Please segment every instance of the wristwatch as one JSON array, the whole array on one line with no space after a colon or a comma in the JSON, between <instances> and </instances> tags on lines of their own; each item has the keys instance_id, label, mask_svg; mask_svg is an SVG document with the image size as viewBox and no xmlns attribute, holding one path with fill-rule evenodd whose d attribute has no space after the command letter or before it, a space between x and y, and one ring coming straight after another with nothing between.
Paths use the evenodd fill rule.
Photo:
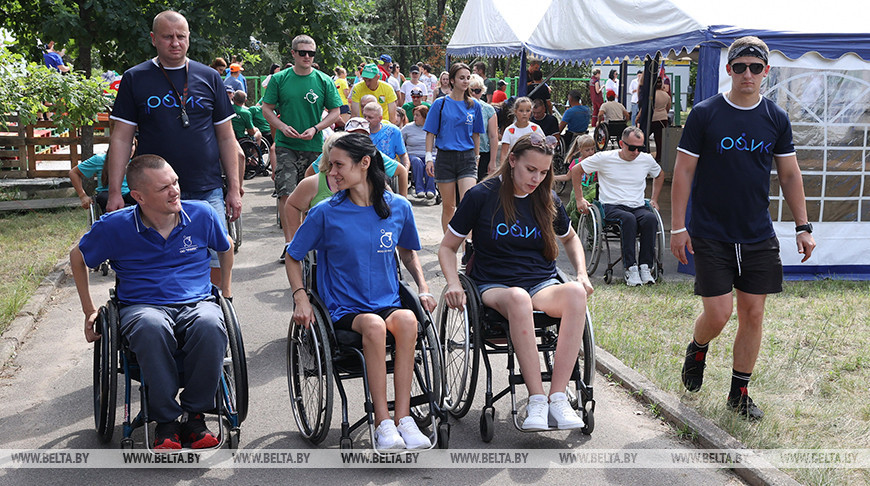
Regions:
<instances>
[{"instance_id":1,"label":"wristwatch","mask_svg":"<svg viewBox=\"0 0 870 486\"><path fill-rule=\"evenodd\" d=\"M811 223L806 223L808 224L801 225L797 225L795 228L796 233L800 233L800 232L804 231L808 233L812 233L813 231L813 227Z\"/></svg>"}]
</instances>

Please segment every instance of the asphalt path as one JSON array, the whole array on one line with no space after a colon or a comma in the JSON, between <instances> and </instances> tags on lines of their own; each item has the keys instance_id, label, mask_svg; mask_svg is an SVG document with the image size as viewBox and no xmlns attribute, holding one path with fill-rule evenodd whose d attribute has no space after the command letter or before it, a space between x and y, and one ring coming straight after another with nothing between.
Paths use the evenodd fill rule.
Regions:
<instances>
[{"instance_id":1,"label":"asphalt path","mask_svg":"<svg viewBox=\"0 0 870 486\"><path fill-rule=\"evenodd\" d=\"M337 392L330 434L322 444L314 447L299 436L289 405L285 363L286 335L292 312L292 301L283 266L276 262L284 241L275 221L275 204L269 179L261 178L246 182L243 216L243 241L234 269L234 302L242 324L249 370L251 403L248 419L242 424L241 449L305 449L338 447L340 410ZM92 346L86 343L82 331L83 319L72 279L68 277L57 289L39 321L20 348L17 357L0 374L0 449L85 449L118 448L121 430L118 424L112 444L101 445L93 429L92 400ZM0 469L0 484L265 484L328 481L349 484L436 484L529 483L560 484L581 481L588 484L743 484L731 472L719 469L633 469L609 467L594 469L541 468L478 469L268 469ZM692 448L692 443L678 439L674 430L621 388L599 374L595 378L596 428L589 437L578 432L523 433L514 429L508 397L496 404L495 438L489 445L480 441L478 424L483 382L482 376L473 408L466 418L453 421L450 449L507 449L519 451L539 449L608 450ZM440 239L440 208L429 201L412 199L423 250L419 254L430 287L437 297L444 284L436 257ZM91 273L92 294L97 302L106 299L114 277ZM351 383L348 388L352 403L351 420L362 415L360 383ZM497 387L507 382L504 357L494 357ZM371 445L366 427L354 434L354 446L363 450ZM135 431L136 448L142 448L142 429ZM524 403L525 391L517 395ZM594 284L604 285L598 277Z\"/></svg>"}]
</instances>

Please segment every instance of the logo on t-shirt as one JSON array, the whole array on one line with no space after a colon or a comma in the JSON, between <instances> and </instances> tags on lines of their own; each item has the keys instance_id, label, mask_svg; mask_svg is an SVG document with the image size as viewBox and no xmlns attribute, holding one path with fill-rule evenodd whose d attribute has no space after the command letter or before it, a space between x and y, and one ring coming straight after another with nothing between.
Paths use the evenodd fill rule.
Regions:
<instances>
[{"instance_id":1,"label":"logo on t-shirt","mask_svg":"<svg viewBox=\"0 0 870 486\"><path fill-rule=\"evenodd\" d=\"M195 251L198 249L198 246L193 244L192 240L192 236L184 236L183 238L182 245L179 250L180 253L187 253Z\"/></svg>"},{"instance_id":2,"label":"logo on t-shirt","mask_svg":"<svg viewBox=\"0 0 870 486\"><path fill-rule=\"evenodd\" d=\"M311 104L315 104L319 98L319 96L315 93L314 93L313 89L309 89L309 92L303 97Z\"/></svg>"},{"instance_id":3,"label":"logo on t-shirt","mask_svg":"<svg viewBox=\"0 0 870 486\"><path fill-rule=\"evenodd\" d=\"M387 232L383 229L381 229L380 244L378 251L378 253L383 253L392 252L394 247L393 236L393 232Z\"/></svg>"},{"instance_id":4,"label":"logo on t-shirt","mask_svg":"<svg viewBox=\"0 0 870 486\"><path fill-rule=\"evenodd\" d=\"M386 103L386 99L385 95L381 95L379 96L378 97L379 103L382 104Z\"/></svg>"},{"instance_id":5,"label":"logo on t-shirt","mask_svg":"<svg viewBox=\"0 0 870 486\"><path fill-rule=\"evenodd\" d=\"M467 113L466 116L466 125L473 125L474 117L473 113Z\"/></svg>"},{"instance_id":6,"label":"logo on t-shirt","mask_svg":"<svg viewBox=\"0 0 870 486\"><path fill-rule=\"evenodd\" d=\"M520 221L516 221L514 224L509 226L504 222L498 224L493 228L492 239L497 240L501 237L505 237L509 235L510 237L526 239L536 239L541 238L541 231L535 226L520 225Z\"/></svg>"},{"instance_id":7,"label":"logo on t-shirt","mask_svg":"<svg viewBox=\"0 0 870 486\"><path fill-rule=\"evenodd\" d=\"M744 151L764 153L768 154L771 153L771 147L773 142L756 141L755 139L746 139L746 133L741 133L741 135L735 139L731 137L723 137L720 141L718 151L720 154L733 149L740 151Z\"/></svg>"},{"instance_id":8,"label":"logo on t-shirt","mask_svg":"<svg viewBox=\"0 0 870 486\"><path fill-rule=\"evenodd\" d=\"M151 110L155 110L161 108L180 108L180 101L179 97L175 95L173 90L169 90L163 97L156 95L149 96L146 100L146 113L150 114ZM186 102L187 108L190 109L196 107L203 109L206 107L202 104L203 98L199 96L191 95Z\"/></svg>"}]
</instances>

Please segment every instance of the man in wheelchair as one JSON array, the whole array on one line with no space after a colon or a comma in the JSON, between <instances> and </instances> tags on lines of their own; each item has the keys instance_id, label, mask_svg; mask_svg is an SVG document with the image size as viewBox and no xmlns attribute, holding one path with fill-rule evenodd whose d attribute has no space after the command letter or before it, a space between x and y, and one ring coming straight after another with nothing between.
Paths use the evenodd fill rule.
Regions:
<instances>
[{"instance_id":1,"label":"man in wheelchair","mask_svg":"<svg viewBox=\"0 0 870 486\"><path fill-rule=\"evenodd\" d=\"M650 205L658 211L657 199L664 183L664 173L650 154L642 152L644 145L644 132L636 127L628 127L623 131L618 150L599 152L581 161L574 169L589 174L598 172L599 200L604 206L604 220L617 220L620 224L621 245L626 285L633 286L656 283L650 270L654 263L655 241L658 224L654 213L645 207L644 198L647 176L654 177ZM590 204L583 196L581 187L575 187L577 208L582 213L586 213ZM640 246L639 265L634 241L640 232Z\"/></svg>"},{"instance_id":2,"label":"man in wheelchair","mask_svg":"<svg viewBox=\"0 0 870 486\"><path fill-rule=\"evenodd\" d=\"M147 402L151 418L157 421L154 449L180 449L183 442L193 448L215 447L219 441L205 425L203 412L213 409L227 344L223 315L211 292L208 247L218 252L221 269L221 287L225 296L231 299L232 246L220 217L207 203L198 201L181 201L177 175L164 159L153 154L134 157L127 169L127 181L137 205L103 215L70 253L71 267L85 317L85 337L89 343L101 338L93 329L98 312L90 296L87 267L108 259L117 275L117 296L120 303L120 333L126 339L140 366L143 383L147 382ZM180 350L183 354L183 365L186 383L179 383L175 354ZM180 384L183 388L180 405L175 399Z\"/></svg>"}]
</instances>

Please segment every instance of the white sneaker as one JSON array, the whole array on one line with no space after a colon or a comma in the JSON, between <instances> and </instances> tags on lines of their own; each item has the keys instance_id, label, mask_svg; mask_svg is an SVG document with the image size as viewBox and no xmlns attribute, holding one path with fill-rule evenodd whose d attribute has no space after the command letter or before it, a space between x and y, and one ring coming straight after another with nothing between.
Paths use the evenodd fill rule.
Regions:
<instances>
[{"instance_id":1,"label":"white sneaker","mask_svg":"<svg viewBox=\"0 0 870 486\"><path fill-rule=\"evenodd\" d=\"M639 270L637 265L633 265L625 270L624 278L627 286L639 286L643 285L643 281L641 279L639 274Z\"/></svg>"},{"instance_id":2,"label":"white sneaker","mask_svg":"<svg viewBox=\"0 0 870 486\"><path fill-rule=\"evenodd\" d=\"M407 449L418 449L431 448L432 445L428 437L421 432L413 418L410 415L400 419L397 429L403 440Z\"/></svg>"},{"instance_id":3,"label":"white sneaker","mask_svg":"<svg viewBox=\"0 0 870 486\"><path fill-rule=\"evenodd\" d=\"M651 274L648 264L641 264L639 267L639 277L643 284L655 284L655 279Z\"/></svg>"},{"instance_id":4,"label":"white sneaker","mask_svg":"<svg viewBox=\"0 0 870 486\"><path fill-rule=\"evenodd\" d=\"M399 433L392 419L385 419L380 423L375 432L375 448L378 450L401 449L405 449L405 443L402 437Z\"/></svg>"},{"instance_id":5,"label":"white sneaker","mask_svg":"<svg viewBox=\"0 0 870 486\"><path fill-rule=\"evenodd\" d=\"M571 406L565 393L554 393L550 396L549 411L549 415L550 423L554 425L561 430L581 428L584 426L583 420Z\"/></svg>"},{"instance_id":6,"label":"white sneaker","mask_svg":"<svg viewBox=\"0 0 870 486\"><path fill-rule=\"evenodd\" d=\"M425 194L426 199L434 199L436 195L435 192L430 191Z\"/></svg>"},{"instance_id":7,"label":"white sneaker","mask_svg":"<svg viewBox=\"0 0 870 486\"><path fill-rule=\"evenodd\" d=\"M527 407L527 416L522 425L522 429L527 430L546 430L549 428L548 421L548 413L549 407L547 397L541 394L538 394L529 396L529 401Z\"/></svg>"}]
</instances>

